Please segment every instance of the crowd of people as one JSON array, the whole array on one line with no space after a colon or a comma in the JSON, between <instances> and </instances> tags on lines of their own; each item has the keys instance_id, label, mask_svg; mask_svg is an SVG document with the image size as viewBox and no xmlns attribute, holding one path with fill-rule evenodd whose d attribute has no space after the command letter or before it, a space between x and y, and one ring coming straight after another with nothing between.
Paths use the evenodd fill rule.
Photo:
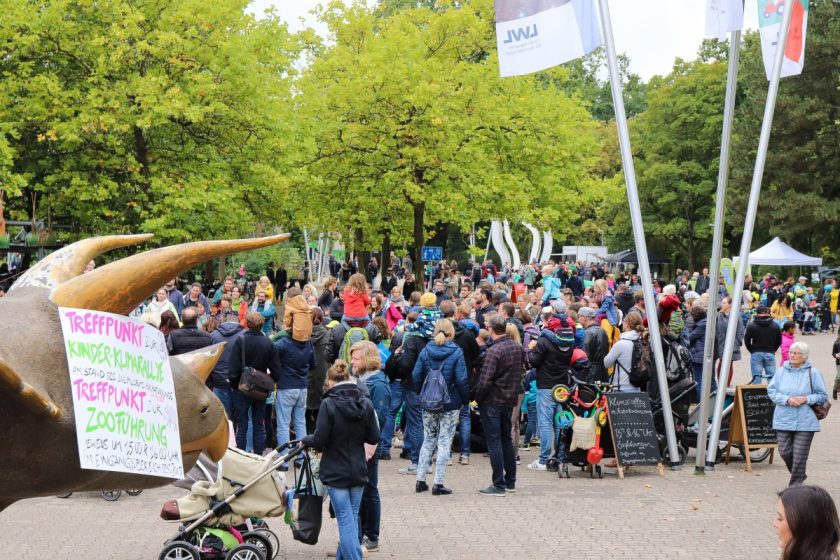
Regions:
<instances>
[{"instance_id":1,"label":"crowd of people","mask_svg":"<svg viewBox=\"0 0 840 560\"><path fill-rule=\"evenodd\" d=\"M639 277L580 263L530 263L516 269L487 262L462 270L453 262L427 266L427 293L400 264L380 276L376 262L363 273L331 261L335 273L317 286L303 282L294 287L272 267L257 281L252 300L243 296L242 286L229 276L215 293L205 295L198 283L182 288L171 280L135 313L165 333L170 354L180 354L222 341L229 342L208 383L234 422L237 447L258 453L294 438L321 452L321 476L330 494L339 524L341 558L355 558L379 546L381 509L377 475L382 462L392 461L392 445L402 439L400 458L409 460L398 472L413 477L416 491L444 497L454 491L444 483L454 441L459 465L469 465L474 446L485 447L490 459L489 485L478 492L499 498L516 491L520 454L538 444L540 453L526 467L538 471L549 470L549 458L564 456L553 387L574 377L609 384L614 391L646 391L649 377L640 381L637 346L648 338L648 320L656 320L665 338L688 349L690 374L701 385L709 289L715 289L706 270L693 274L681 271L669 282L655 281L649 287L657 308L647 310ZM721 355L730 313L740 313L733 360L740 360L742 342L749 353L754 383L769 382L768 393L776 405L775 422L782 457L791 474L791 485L802 484L811 441L820 424L809 406L828 400L820 373L808 363L808 346L795 340L795 332L832 331L837 323L837 286L833 280L816 290L803 279L784 282L769 275L756 282L750 277L733 299L721 282L715 357ZM277 389L258 399L239 390L243 371L250 369L268 374ZM840 337L833 351L838 370L832 398L840 387ZM718 370L711 387L731 382L732 370L724 380ZM782 349L782 360L776 365L776 352Z\"/></svg>"}]
</instances>

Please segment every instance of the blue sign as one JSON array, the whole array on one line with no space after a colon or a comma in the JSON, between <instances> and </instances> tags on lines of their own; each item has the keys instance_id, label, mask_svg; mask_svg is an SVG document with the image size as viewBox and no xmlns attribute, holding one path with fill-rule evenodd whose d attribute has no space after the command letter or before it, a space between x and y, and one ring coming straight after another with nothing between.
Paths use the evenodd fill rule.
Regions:
<instances>
[{"instance_id":1,"label":"blue sign","mask_svg":"<svg viewBox=\"0 0 840 560\"><path fill-rule=\"evenodd\" d=\"M427 246L423 246L421 253L422 261L439 261L443 260L443 247Z\"/></svg>"}]
</instances>

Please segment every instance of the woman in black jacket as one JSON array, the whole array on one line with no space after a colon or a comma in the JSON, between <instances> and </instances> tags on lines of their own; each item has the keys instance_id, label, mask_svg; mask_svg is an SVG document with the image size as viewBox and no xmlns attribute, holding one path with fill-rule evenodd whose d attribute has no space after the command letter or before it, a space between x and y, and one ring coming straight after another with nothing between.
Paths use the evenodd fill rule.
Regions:
<instances>
[{"instance_id":1,"label":"woman in black jacket","mask_svg":"<svg viewBox=\"0 0 840 560\"><path fill-rule=\"evenodd\" d=\"M362 560L362 552L358 531L359 510L365 486L368 481L368 468L363 444L378 445L380 438L379 427L371 400L366 397L355 381L351 378L349 368L346 363L339 361L327 371L326 391L323 395L314 433L303 438L302 442L307 446L323 452L320 464L320 478L326 487L336 516L339 532L338 557L347 560Z\"/></svg>"},{"instance_id":2,"label":"woman in black jacket","mask_svg":"<svg viewBox=\"0 0 840 560\"><path fill-rule=\"evenodd\" d=\"M252 311L246 314L247 331L235 341L229 355L229 376L236 419L235 435L238 449L246 450L246 440L250 410L253 426L253 453L261 454L265 448L266 439L265 416L267 408L264 399L260 400L254 399L238 391L243 367L250 367L270 374L276 383L281 369L278 352L270 340L261 332L265 319L259 312Z\"/></svg>"}]
</instances>

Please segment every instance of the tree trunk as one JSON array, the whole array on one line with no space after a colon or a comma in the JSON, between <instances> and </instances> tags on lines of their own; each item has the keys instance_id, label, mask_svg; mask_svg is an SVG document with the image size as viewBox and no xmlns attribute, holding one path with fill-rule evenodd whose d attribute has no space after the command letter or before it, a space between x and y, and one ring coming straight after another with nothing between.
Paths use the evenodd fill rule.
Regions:
<instances>
[{"instance_id":1,"label":"tree trunk","mask_svg":"<svg viewBox=\"0 0 840 560\"><path fill-rule=\"evenodd\" d=\"M383 238L382 251L380 262L380 273L383 280L387 274L387 272L391 267L390 252L391 254L391 242L389 234L386 233Z\"/></svg>"},{"instance_id":2,"label":"tree trunk","mask_svg":"<svg viewBox=\"0 0 840 560\"><path fill-rule=\"evenodd\" d=\"M369 255L368 251L364 250L364 231L360 228L356 228L354 231L354 252L357 258L358 271L366 276Z\"/></svg>"},{"instance_id":3,"label":"tree trunk","mask_svg":"<svg viewBox=\"0 0 840 560\"><path fill-rule=\"evenodd\" d=\"M422 247L425 241L424 228L424 219L425 203L413 203L413 223L414 253L413 258L415 278L418 290L422 293L426 291L424 272L424 264L421 259L422 255Z\"/></svg>"}]
</instances>

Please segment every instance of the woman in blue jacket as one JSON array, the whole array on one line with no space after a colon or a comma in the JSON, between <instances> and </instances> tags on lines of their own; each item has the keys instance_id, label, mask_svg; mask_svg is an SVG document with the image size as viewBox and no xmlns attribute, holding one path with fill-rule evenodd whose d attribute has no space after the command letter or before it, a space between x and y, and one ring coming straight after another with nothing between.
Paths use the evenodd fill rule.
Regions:
<instances>
[{"instance_id":1,"label":"woman in blue jacket","mask_svg":"<svg viewBox=\"0 0 840 560\"><path fill-rule=\"evenodd\" d=\"M776 432L779 451L791 475L789 485L802 484L806 478L806 465L814 433L820 431L819 421L810 406L825 403L828 398L821 373L808 362L808 346L802 342L795 342L789 349L789 359L776 373L768 385L768 395L775 405L773 428Z\"/></svg>"},{"instance_id":2,"label":"woman in blue jacket","mask_svg":"<svg viewBox=\"0 0 840 560\"><path fill-rule=\"evenodd\" d=\"M416 492L427 491L426 474L436 445L437 454L434 484L432 488L432 495L447 495L452 493L451 489L444 487L443 482L461 406L469 402L468 391L468 377L463 352L454 341L455 331L452 322L448 319L440 319L435 324L434 337L420 353L412 373L414 387L419 389L423 406L423 425L424 437L417 466L416 485ZM428 410L429 403L423 403L424 384L430 373L439 370L448 391L449 400L433 410Z\"/></svg>"}]
</instances>

